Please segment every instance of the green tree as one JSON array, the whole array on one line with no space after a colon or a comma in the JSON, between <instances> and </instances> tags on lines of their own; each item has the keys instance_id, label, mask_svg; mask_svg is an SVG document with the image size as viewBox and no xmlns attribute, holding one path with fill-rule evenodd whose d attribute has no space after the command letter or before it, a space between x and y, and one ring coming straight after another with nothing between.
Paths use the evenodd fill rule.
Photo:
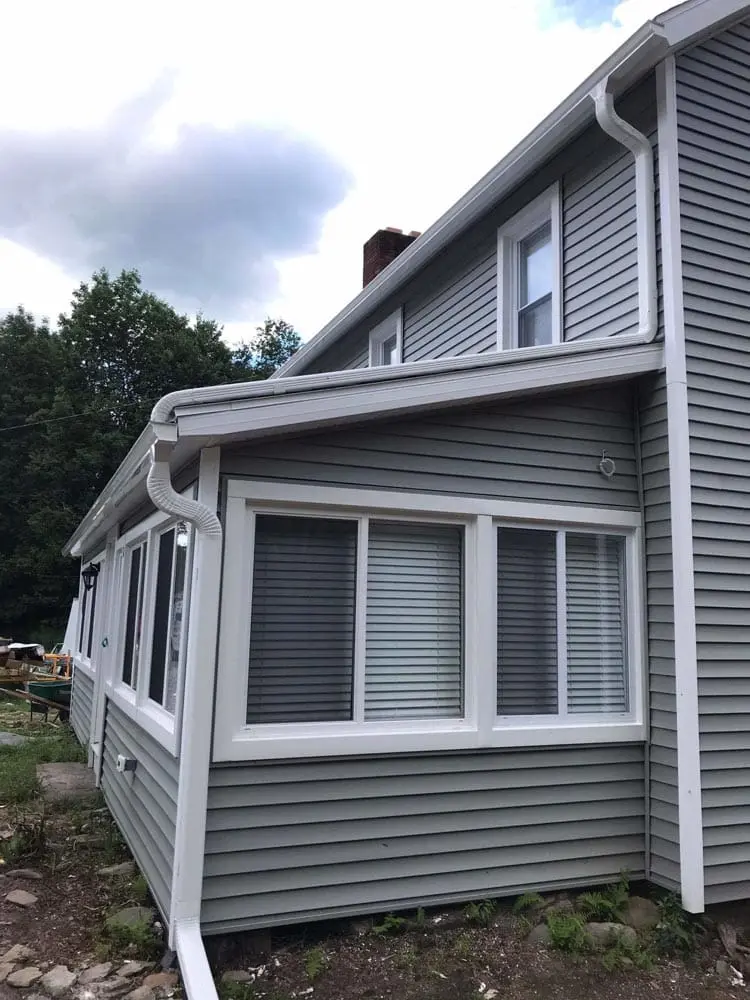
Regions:
<instances>
[{"instance_id":1,"label":"green tree","mask_svg":"<svg viewBox=\"0 0 750 1000\"><path fill-rule=\"evenodd\" d=\"M298 350L302 342L300 336L293 326L281 319L273 319L269 317L256 329L256 333L249 342L243 342L233 352L234 379L247 381L267 379Z\"/></svg>"},{"instance_id":2,"label":"green tree","mask_svg":"<svg viewBox=\"0 0 750 1000\"><path fill-rule=\"evenodd\" d=\"M0 633L39 640L63 627L77 583L78 566L61 555L61 549L146 424L154 402L164 394L178 389L266 377L299 346L299 337L285 321L267 321L252 341L232 352L223 341L221 326L200 316L192 321L143 288L138 271L126 270L114 278L103 269L74 291L70 311L60 316L55 333L22 309L0 321L0 370L3 374L3 390L0 394L0 463L5 479L0 505Z\"/></svg>"}]
</instances>

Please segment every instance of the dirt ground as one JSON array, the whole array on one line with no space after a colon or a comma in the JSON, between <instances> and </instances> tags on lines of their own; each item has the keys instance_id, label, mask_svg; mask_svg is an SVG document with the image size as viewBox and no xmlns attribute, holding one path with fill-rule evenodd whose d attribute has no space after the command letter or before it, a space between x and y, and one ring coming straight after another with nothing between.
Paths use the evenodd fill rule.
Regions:
<instances>
[{"instance_id":1,"label":"dirt ground","mask_svg":"<svg viewBox=\"0 0 750 1000\"><path fill-rule=\"evenodd\" d=\"M525 939L530 926L501 903L488 927L469 925L461 908L424 914L403 933L376 933L381 918L273 932L270 954L253 959L245 942L230 941L216 952L216 973L242 969L254 982L219 986L224 1000L420 1000L741 1000L750 990L715 972L717 959L727 958L714 928L719 919L732 921L745 945L750 945L750 911L741 905L716 913L697 937L693 956L687 959L661 958L647 971L632 967L607 970L600 955L567 955L533 946ZM118 907L149 904L146 887L137 872L113 878L96 874L100 868L127 860L129 855L99 797L70 806L44 805L33 778L37 759L80 759L81 752L66 725L30 720L26 708L0 699L0 731L21 733L33 737L27 753L0 749L0 856L6 860L0 867L0 955L15 943L34 948L40 962L74 969L98 960L142 957L133 953L114 953L101 934L106 916ZM26 910L5 901L12 889L23 889L39 897L37 904ZM0 1000L18 1000L28 992L0 984ZM40 879L16 874L19 868L32 868Z\"/></svg>"}]
</instances>

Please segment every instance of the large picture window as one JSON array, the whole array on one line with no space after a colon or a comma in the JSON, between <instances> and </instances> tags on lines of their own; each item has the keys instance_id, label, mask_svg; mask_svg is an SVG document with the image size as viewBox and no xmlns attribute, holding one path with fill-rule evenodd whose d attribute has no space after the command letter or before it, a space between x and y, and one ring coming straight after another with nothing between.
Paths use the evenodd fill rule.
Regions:
<instances>
[{"instance_id":1,"label":"large picture window","mask_svg":"<svg viewBox=\"0 0 750 1000\"><path fill-rule=\"evenodd\" d=\"M238 760L353 753L358 754L640 740L644 738L640 548L640 515L636 512L516 501L235 480L228 482L215 738L216 760Z\"/></svg>"},{"instance_id":2,"label":"large picture window","mask_svg":"<svg viewBox=\"0 0 750 1000\"><path fill-rule=\"evenodd\" d=\"M269 515L258 514L255 519L247 713L247 724L446 718L462 717L462 528L454 525L429 525L378 520ZM364 618L364 628L356 628L359 614Z\"/></svg>"}]
</instances>

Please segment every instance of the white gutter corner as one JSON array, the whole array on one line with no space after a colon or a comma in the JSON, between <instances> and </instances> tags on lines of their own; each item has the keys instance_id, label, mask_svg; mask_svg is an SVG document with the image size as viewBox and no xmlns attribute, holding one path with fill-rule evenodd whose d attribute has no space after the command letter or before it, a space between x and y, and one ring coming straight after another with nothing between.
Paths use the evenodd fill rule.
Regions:
<instances>
[{"instance_id":1,"label":"white gutter corner","mask_svg":"<svg viewBox=\"0 0 750 1000\"><path fill-rule=\"evenodd\" d=\"M187 649L181 718L190 722L181 726L180 758L169 927L169 945L176 953L188 1000L219 1000L200 931L205 834L212 731L218 618L222 552L222 527L217 515L220 448L206 448L201 453L197 501L176 493L171 481L170 455L177 437L176 431L167 433L170 440L158 440L151 448L151 463L147 479L148 494L157 508L191 523L196 530L191 583Z\"/></svg>"},{"instance_id":2,"label":"white gutter corner","mask_svg":"<svg viewBox=\"0 0 750 1000\"><path fill-rule=\"evenodd\" d=\"M619 115L614 109L614 96L610 88L610 81L607 77L591 91L590 96L595 106L596 119L603 131L631 152L635 161L636 207L636 219L639 301L639 327L637 332L645 342L653 342L658 330L656 244L656 213L653 151L649 139Z\"/></svg>"}]
</instances>

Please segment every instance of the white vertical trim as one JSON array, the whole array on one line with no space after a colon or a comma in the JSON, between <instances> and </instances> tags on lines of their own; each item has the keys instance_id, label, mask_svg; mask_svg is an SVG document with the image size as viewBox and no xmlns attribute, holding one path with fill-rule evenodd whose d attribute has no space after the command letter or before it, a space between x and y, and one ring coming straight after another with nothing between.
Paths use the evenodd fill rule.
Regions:
<instances>
[{"instance_id":1,"label":"white vertical trim","mask_svg":"<svg viewBox=\"0 0 750 1000\"><path fill-rule=\"evenodd\" d=\"M467 542L465 605L464 621L471 643L467 643L464 667L466 698L466 718L473 719L468 701L469 684L473 683L478 731L485 740L491 735L497 713L497 528L491 516L482 515L477 518L475 529L470 532L467 525L467 535L472 537L475 552L473 562L469 562L468 537ZM476 592L474 600L470 603L469 581L476 580ZM469 613L473 604L473 614Z\"/></svg>"},{"instance_id":2,"label":"white vertical trim","mask_svg":"<svg viewBox=\"0 0 750 1000\"><path fill-rule=\"evenodd\" d=\"M355 614L352 706L354 722L363 722L365 715L366 648L367 624L368 555L369 535L369 518L361 517L358 521L356 566L355 579Z\"/></svg>"},{"instance_id":3,"label":"white vertical trim","mask_svg":"<svg viewBox=\"0 0 750 1000\"><path fill-rule=\"evenodd\" d=\"M674 615L674 649L675 663L680 871L682 902L689 912L701 912L704 908L704 883L697 657L692 520L689 425L683 301L675 59L670 55L657 68L657 95L665 339L665 348Z\"/></svg>"},{"instance_id":4,"label":"white vertical trim","mask_svg":"<svg viewBox=\"0 0 750 1000\"><path fill-rule=\"evenodd\" d=\"M222 533L218 530L203 530L196 524L184 690L184 716L191 722L182 729L180 748L180 766L171 893L169 938L171 946L175 945L177 924L184 920L200 921L207 805L214 698L214 685L216 666L216 641L219 617L222 551ZM209 521L209 512L217 512L219 499L220 447L201 450L197 501L206 511L205 523Z\"/></svg>"},{"instance_id":5,"label":"white vertical trim","mask_svg":"<svg viewBox=\"0 0 750 1000\"><path fill-rule=\"evenodd\" d=\"M567 642L567 591L566 568L566 532L559 529L556 533L556 580L557 602L557 653L558 675L558 715L562 717L568 717L567 675L568 671Z\"/></svg>"},{"instance_id":6,"label":"white vertical trim","mask_svg":"<svg viewBox=\"0 0 750 1000\"><path fill-rule=\"evenodd\" d=\"M564 342L562 302L563 282L562 201L561 184L558 180L550 191L551 235L553 255L552 295L551 302L552 344Z\"/></svg>"},{"instance_id":7,"label":"white vertical trim","mask_svg":"<svg viewBox=\"0 0 750 1000\"><path fill-rule=\"evenodd\" d=\"M117 536L117 528L112 528L107 535L105 554L105 583L97 603L102 602L101 627L98 631L99 648L98 653L97 668L94 675L94 686L93 703L89 739L90 744L89 763L94 766L95 784L99 787L103 762L103 748L106 706L106 687L111 668L114 645L110 637L115 627L119 606L119 587L118 562L115 551ZM106 637L107 646L102 645Z\"/></svg>"}]
</instances>

